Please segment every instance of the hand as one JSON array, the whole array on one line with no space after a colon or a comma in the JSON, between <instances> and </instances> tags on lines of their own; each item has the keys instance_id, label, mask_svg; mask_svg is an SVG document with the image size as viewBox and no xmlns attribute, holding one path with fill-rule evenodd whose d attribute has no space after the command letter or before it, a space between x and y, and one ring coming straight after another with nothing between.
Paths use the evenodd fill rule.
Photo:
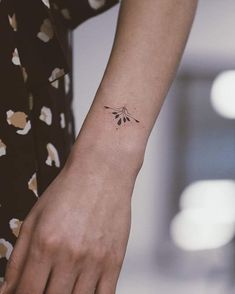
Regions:
<instances>
[{"instance_id":1,"label":"hand","mask_svg":"<svg viewBox=\"0 0 235 294\"><path fill-rule=\"evenodd\" d=\"M5 279L7 287L3 294L43 294L111 294L115 293L116 286L126 250L129 235L131 220L131 197L137 173L132 173L127 169L122 171L122 164L112 165L91 151L76 156L76 165L73 159L68 160L66 166L39 199L33 207L21 226L20 233L7 265Z\"/></svg>"}]
</instances>

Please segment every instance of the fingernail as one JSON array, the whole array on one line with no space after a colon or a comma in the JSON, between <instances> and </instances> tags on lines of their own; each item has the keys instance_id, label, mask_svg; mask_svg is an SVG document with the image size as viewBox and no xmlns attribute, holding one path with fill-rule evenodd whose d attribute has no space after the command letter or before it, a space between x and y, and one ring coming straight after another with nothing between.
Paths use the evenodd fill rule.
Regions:
<instances>
[{"instance_id":1,"label":"fingernail","mask_svg":"<svg viewBox=\"0 0 235 294\"><path fill-rule=\"evenodd\" d=\"M6 289L6 282L3 282L3 283L0 288L0 294L4 294L4 292Z\"/></svg>"}]
</instances>

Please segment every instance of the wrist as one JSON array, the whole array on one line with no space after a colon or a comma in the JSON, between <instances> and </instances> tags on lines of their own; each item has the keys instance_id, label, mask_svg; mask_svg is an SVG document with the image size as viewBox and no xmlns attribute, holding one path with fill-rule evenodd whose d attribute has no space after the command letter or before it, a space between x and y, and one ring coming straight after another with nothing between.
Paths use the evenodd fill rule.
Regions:
<instances>
[{"instance_id":1,"label":"wrist","mask_svg":"<svg viewBox=\"0 0 235 294\"><path fill-rule=\"evenodd\" d=\"M119 176L120 174L132 176L136 177L143 164L145 148L142 146L136 144L132 141L126 142L124 141L118 142L109 138L103 138L102 135L97 133L92 136L84 133L85 134L80 134L77 139L72 149L68 159L66 163L66 166L75 170L80 167L86 169L103 171L106 170L110 173L112 173Z\"/></svg>"},{"instance_id":2,"label":"wrist","mask_svg":"<svg viewBox=\"0 0 235 294\"><path fill-rule=\"evenodd\" d=\"M110 170L114 169L120 173L122 172L137 175L143 164L144 156L148 135L148 130L141 120L140 123L136 118L140 118L140 113L136 112L136 108L125 102L126 99L117 100L119 96L118 94L112 95L112 101L109 101L111 96L110 90L101 88L98 91L84 122L74 145L67 164L75 167L81 165L81 161L85 161L90 164L94 163L95 166L99 165L101 167L109 167ZM123 116L119 114L119 119L114 119L114 112L111 107L120 106L121 105L126 106L131 113L127 112L130 116L129 120L120 124L117 123Z\"/></svg>"}]
</instances>

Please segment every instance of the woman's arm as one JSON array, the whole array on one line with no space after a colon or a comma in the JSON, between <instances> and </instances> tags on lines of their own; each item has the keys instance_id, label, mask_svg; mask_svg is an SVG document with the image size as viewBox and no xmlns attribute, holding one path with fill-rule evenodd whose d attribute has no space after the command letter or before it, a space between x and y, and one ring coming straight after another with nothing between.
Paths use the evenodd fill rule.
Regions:
<instances>
[{"instance_id":1,"label":"woman's arm","mask_svg":"<svg viewBox=\"0 0 235 294\"><path fill-rule=\"evenodd\" d=\"M23 223L15 246L8 263L5 278L6 283L5 294L20 293L75 294L79 293L100 294L114 294L126 249L131 221L131 197L136 177L143 161L145 147L150 133L174 75L190 29L197 0L122 0L116 35L111 56L99 89L64 169L47 189L33 207Z\"/></svg>"},{"instance_id":2,"label":"woman's arm","mask_svg":"<svg viewBox=\"0 0 235 294\"><path fill-rule=\"evenodd\" d=\"M117 159L119 163L126 152L130 164L130 160L134 159L141 163L143 159L143 154L149 135L154 124L173 78L182 54L191 26L197 4L196 0L123 0L121 4L116 34L110 58L101 83L74 148L74 164L76 164L76 150L88 146L104 152L105 160ZM120 108L125 106L131 115L138 119L138 124L132 119L118 126L119 117L114 119L113 111L103 106L108 106L112 108ZM134 156L129 157L130 153Z\"/></svg>"}]
</instances>

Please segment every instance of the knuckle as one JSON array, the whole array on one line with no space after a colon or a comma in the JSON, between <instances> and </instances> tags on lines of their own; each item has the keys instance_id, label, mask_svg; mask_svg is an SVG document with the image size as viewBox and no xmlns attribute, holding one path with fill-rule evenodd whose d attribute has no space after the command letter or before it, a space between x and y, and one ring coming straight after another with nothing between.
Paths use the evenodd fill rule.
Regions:
<instances>
[{"instance_id":1,"label":"knuckle","mask_svg":"<svg viewBox=\"0 0 235 294\"><path fill-rule=\"evenodd\" d=\"M70 248L70 253L72 257L76 260L80 260L79 261L83 259L87 256L87 248L83 245L79 246L75 246Z\"/></svg>"},{"instance_id":2,"label":"knuckle","mask_svg":"<svg viewBox=\"0 0 235 294\"><path fill-rule=\"evenodd\" d=\"M108 252L106 248L102 246L97 246L93 248L91 252L91 256L93 260L97 263L103 263L107 256L108 256Z\"/></svg>"},{"instance_id":3,"label":"knuckle","mask_svg":"<svg viewBox=\"0 0 235 294\"><path fill-rule=\"evenodd\" d=\"M40 246L41 248L46 250L47 251L52 251L58 248L59 247L59 243L57 239L59 239L55 236L56 237L52 236L48 236L44 237L41 241Z\"/></svg>"},{"instance_id":4,"label":"knuckle","mask_svg":"<svg viewBox=\"0 0 235 294\"><path fill-rule=\"evenodd\" d=\"M78 238L80 239L72 240L71 242L67 242L66 246L67 248L67 250L66 250L72 258L76 261L80 261L88 256L89 252L87 242L82 238Z\"/></svg>"},{"instance_id":5,"label":"knuckle","mask_svg":"<svg viewBox=\"0 0 235 294\"><path fill-rule=\"evenodd\" d=\"M68 248L67 246L67 249L65 253L66 253L66 257L70 260L68 261L76 261L77 263L78 258L79 260L78 253L75 247L71 246Z\"/></svg>"},{"instance_id":6,"label":"knuckle","mask_svg":"<svg viewBox=\"0 0 235 294\"><path fill-rule=\"evenodd\" d=\"M38 229L36 233L35 231L34 243L35 247L39 249L42 252L49 252L53 251L59 247L59 238L57 235L49 233L46 230L42 229Z\"/></svg>"},{"instance_id":7,"label":"knuckle","mask_svg":"<svg viewBox=\"0 0 235 294\"><path fill-rule=\"evenodd\" d=\"M89 258L89 250L85 243L84 244L80 243L81 244L72 244L68 245L68 243L65 248L66 248L66 253L71 261L74 261L75 263L80 262L78 263L82 262L88 258Z\"/></svg>"}]
</instances>

